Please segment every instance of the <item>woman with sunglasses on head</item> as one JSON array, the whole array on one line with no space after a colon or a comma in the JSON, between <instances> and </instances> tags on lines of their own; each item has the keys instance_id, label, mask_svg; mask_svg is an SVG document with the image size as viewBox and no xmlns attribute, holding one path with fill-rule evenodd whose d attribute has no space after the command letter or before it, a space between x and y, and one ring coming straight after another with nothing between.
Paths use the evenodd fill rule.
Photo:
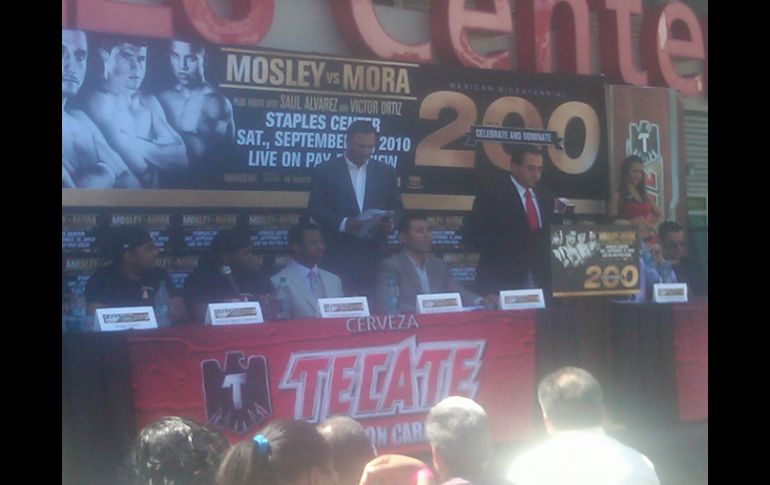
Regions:
<instances>
[{"instance_id":1,"label":"woman with sunglasses on head","mask_svg":"<svg viewBox=\"0 0 770 485\"><path fill-rule=\"evenodd\" d=\"M619 189L611 195L609 206L609 215L621 217L633 221L641 218L650 225L656 227L663 219L663 215L653 199L647 192L644 171L644 161L636 155L630 155L622 161Z\"/></svg>"}]
</instances>

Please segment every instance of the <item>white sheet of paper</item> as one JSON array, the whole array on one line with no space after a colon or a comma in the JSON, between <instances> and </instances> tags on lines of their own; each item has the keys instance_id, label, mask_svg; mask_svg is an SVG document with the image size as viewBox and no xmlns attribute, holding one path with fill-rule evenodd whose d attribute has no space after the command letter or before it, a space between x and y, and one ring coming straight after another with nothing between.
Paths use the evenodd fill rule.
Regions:
<instances>
[{"instance_id":1,"label":"white sheet of paper","mask_svg":"<svg viewBox=\"0 0 770 485\"><path fill-rule=\"evenodd\" d=\"M394 212L389 210L372 209L368 209L355 218L362 223L356 234L359 237L366 238L374 236L376 231L376 227L383 218L388 217L393 217Z\"/></svg>"}]
</instances>

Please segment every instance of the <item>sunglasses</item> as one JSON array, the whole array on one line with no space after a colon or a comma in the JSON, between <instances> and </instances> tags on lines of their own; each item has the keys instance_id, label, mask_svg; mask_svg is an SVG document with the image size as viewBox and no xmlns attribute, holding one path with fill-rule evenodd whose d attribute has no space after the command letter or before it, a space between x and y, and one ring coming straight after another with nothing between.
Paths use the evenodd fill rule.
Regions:
<instances>
[{"instance_id":1,"label":"sunglasses","mask_svg":"<svg viewBox=\"0 0 770 485\"><path fill-rule=\"evenodd\" d=\"M680 248L686 248L687 246L687 242L682 241L682 242L681 242L674 241L665 243L666 247L671 249Z\"/></svg>"}]
</instances>

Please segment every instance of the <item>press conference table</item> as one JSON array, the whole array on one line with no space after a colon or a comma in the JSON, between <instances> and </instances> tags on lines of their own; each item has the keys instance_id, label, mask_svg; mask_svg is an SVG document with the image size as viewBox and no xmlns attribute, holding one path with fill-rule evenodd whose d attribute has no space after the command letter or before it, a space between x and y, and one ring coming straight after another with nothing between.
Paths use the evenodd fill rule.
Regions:
<instances>
[{"instance_id":1,"label":"press conference table","mask_svg":"<svg viewBox=\"0 0 770 485\"><path fill-rule=\"evenodd\" d=\"M611 420L629 425L664 426L677 422L708 420L708 299L673 305L622 304L604 298L556 300L546 310L511 312L487 311L466 313L361 319L309 320L226 327L189 326L129 332L64 334L62 342L63 475L75 483L102 483L96 478L108 476L120 462L139 428L156 417L177 414L201 420L211 411L212 384L204 382L225 369L227 352L243 352L243 369L259 369L259 355L265 359L273 417L301 417L312 420L324 417L307 397L304 404L297 393L324 384L332 390L322 400L329 413L354 411L375 429L383 428L384 447L408 451L420 445L410 433L419 434L421 417L442 386L465 395L476 385L476 399L489 409L498 442L525 440L540 426L535 394L537 379L563 365L576 365L590 370L602 383ZM435 363L454 371L423 376L430 389L409 390L392 383L380 398L380 406L391 407L390 417L367 418L366 407L375 402L361 398L353 404L333 397L339 395L329 382L301 380L301 364L314 371L346 365L352 370L355 359L392 359L393 364L433 352ZM328 381L345 382L346 374L330 372ZM238 439L238 433L227 432L230 439ZM410 413L416 418L402 423ZM411 360L412 367L425 365Z\"/></svg>"}]
</instances>

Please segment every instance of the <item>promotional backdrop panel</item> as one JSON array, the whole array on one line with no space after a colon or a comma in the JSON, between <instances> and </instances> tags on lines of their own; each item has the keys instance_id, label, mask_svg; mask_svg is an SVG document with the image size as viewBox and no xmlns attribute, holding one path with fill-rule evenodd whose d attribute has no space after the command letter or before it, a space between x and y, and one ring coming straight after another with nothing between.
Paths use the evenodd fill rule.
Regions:
<instances>
[{"instance_id":1,"label":"promotional backdrop panel","mask_svg":"<svg viewBox=\"0 0 770 485\"><path fill-rule=\"evenodd\" d=\"M640 286L639 253L639 243L636 229L631 226L576 225L551 225L551 268L553 296L558 297L609 295L623 295L628 296L639 292Z\"/></svg>"},{"instance_id":2,"label":"promotional backdrop panel","mask_svg":"<svg viewBox=\"0 0 770 485\"><path fill-rule=\"evenodd\" d=\"M485 408L489 416L493 439L497 442L528 438L535 430L534 387L535 311L515 312L479 312L427 315L403 315L321 320L309 320L224 327L189 327L134 334L129 340L136 422L138 428L165 414L181 415L222 428L231 440L239 440L276 418L302 419L315 423L335 414L349 415L361 422L381 452L395 451L406 452L427 449L423 425L430 407L448 395L471 396Z\"/></svg>"},{"instance_id":3,"label":"promotional backdrop panel","mask_svg":"<svg viewBox=\"0 0 770 485\"><path fill-rule=\"evenodd\" d=\"M610 190L617 192L622 161L628 155L638 155L644 162L644 168L648 193L652 196L667 220L677 220L681 222L686 209L684 166L681 147L682 141L680 121L681 103L671 89L610 85L606 87L607 97L609 134L610 177Z\"/></svg>"},{"instance_id":4,"label":"promotional backdrop panel","mask_svg":"<svg viewBox=\"0 0 770 485\"><path fill-rule=\"evenodd\" d=\"M380 61L226 46L68 30L63 31L63 51L72 52L76 63L63 54L62 185L67 188L117 188L167 190L168 205L173 205L175 188L183 199L203 208L209 199L204 191L197 198L179 189L307 192L314 166L344 153L346 128L356 119L370 120L380 134L372 158L397 169L404 194L473 195L477 181L492 176L506 176L514 143L534 143L546 147L543 182L559 196L601 203L607 198L607 149L604 80L601 76L544 75Z\"/></svg>"}]
</instances>

